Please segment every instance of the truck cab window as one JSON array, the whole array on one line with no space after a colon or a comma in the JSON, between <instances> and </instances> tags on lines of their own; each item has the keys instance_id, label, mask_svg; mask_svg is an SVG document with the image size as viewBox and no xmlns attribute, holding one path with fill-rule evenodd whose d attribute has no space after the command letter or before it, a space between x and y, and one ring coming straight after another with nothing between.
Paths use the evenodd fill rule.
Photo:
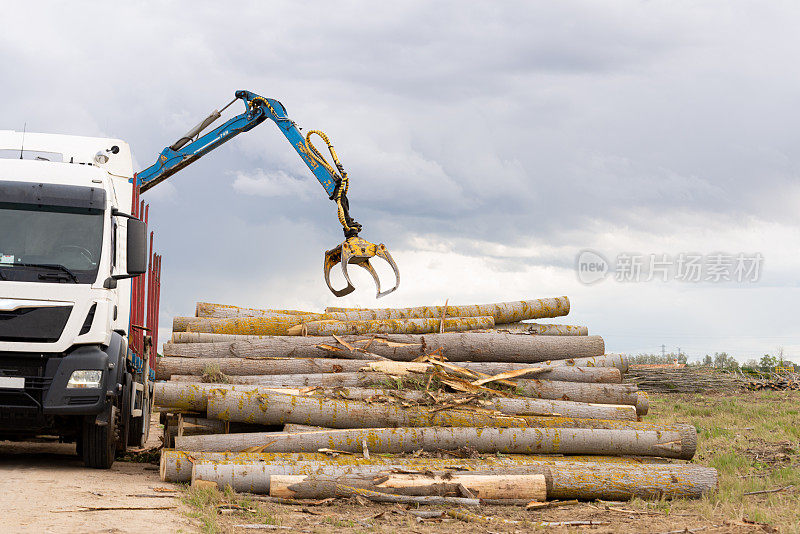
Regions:
<instances>
[{"instance_id":1,"label":"truck cab window","mask_svg":"<svg viewBox=\"0 0 800 534\"><path fill-rule=\"evenodd\" d=\"M65 277L76 283L91 283L95 281L101 254L104 217L101 209L4 203L0 202L0 269L8 280L38 282L62 282Z\"/></svg>"}]
</instances>

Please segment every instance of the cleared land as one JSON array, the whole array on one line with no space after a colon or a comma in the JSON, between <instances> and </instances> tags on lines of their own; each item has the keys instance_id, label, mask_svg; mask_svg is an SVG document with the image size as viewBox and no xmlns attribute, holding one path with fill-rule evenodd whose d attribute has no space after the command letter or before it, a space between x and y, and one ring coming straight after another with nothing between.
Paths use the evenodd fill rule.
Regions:
<instances>
[{"instance_id":1,"label":"cleared land","mask_svg":"<svg viewBox=\"0 0 800 534\"><path fill-rule=\"evenodd\" d=\"M650 421L667 422L679 421L694 424L701 433L695 463L717 468L720 473L720 490L702 500L645 502L640 500L622 503L583 503L535 511L506 507L481 507L481 514L513 520L519 524L505 524L499 521L472 523L450 518L419 521L401 507L340 500L318 506L296 506L257 502L238 495L160 483L155 466L147 463L117 462L111 471L86 470L76 458L73 445L53 443L19 444L0 442L0 506L7 512L2 532L260 532L376 533L405 532L427 534L437 532L525 532L536 529L536 522L584 520L605 523L597 526L556 528L554 532L674 532L720 533L725 532L771 532L800 533L800 392L757 392L725 395L653 395ZM134 509L79 511L80 507L124 506ZM253 530L233 526L260 524L270 530ZM154 425L150 443L156 445L159 429ZM157 491L165 487L176 492ZM778 490L771 493L744 493Z\"/></svg>"},{"instance_id":2,"label":"cleared land","mask_svg":"<svg viewBox=\"0 0 800 534\"><path fill-rule=\"evenodd\" d=\"M480 523L451 519L418 520L400 507L341 500L317 506L297 506L258 502L242 496L205 489L186 488L183 495L184 513L198 522L202 532L254 532L234 525L270 525L269 531L302 532L389 532L406 531L426 534L457 529L462 532L522 532L537 529L537 522L570 521L582 520L605 523L593 526L555 528L554 532L685 532L719 533L724 532L800 532L800 392L751 392L725 395L701 394L687 395L667 394L651 396L652 408L648 420L654 422L686 422L695 425L700 433L698 452L693 462L717 468L721 474L719 491L699 500L646 502L638 499L623 503L593 502L535 511L506 507L482 507L478 513L520 522L512 525L498 520Z\"/></svg>"}]
</instances>

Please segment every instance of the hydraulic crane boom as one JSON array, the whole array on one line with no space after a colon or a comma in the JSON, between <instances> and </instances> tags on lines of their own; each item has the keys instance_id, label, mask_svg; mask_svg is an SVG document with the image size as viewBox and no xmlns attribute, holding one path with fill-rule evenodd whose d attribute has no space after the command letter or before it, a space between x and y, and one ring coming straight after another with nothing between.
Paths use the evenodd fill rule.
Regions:
<instances>
[{"instance_id":1,"label":"hydraulic crane boom","mask_svg":"<svg viewBox=\"0 0 800 534\"><path fill-rule=\"evenodd\" d=\"M272 120L288 140L324 188L330 199L336 202L339 221L342 225L345 236L343 243L325 253L324 264L324 278L329 289L338 297L346 295L355 290L347 271L348 263L363 267L372 275L377 287L377 298L395 291L399 285L399 270L384 244L375 245L357 236L362 228L350 215L347 194L349 179L331 143L322 131L311 130L304 138L294 121L288 118L285 107L277 100L263 97L249 91L241 90L236 92L233 100L220 110L215 110L205 119L170 146L164 148L154 164L138 173L134 178L143 192L156 185L239 134L250 130L268 119ZM382 292L379 278L369 260L376 256L385 259L394 271L396 282L393 288ZM245 104L245 111L206 133L202 133L221 117L221 113L239 99ZM339 262L348 286L338 291L331 286L330 270ZM335 168L328 162L311 142L311 135L317 135L325 142L333 160Z\"/></svg>"}]
</instances>

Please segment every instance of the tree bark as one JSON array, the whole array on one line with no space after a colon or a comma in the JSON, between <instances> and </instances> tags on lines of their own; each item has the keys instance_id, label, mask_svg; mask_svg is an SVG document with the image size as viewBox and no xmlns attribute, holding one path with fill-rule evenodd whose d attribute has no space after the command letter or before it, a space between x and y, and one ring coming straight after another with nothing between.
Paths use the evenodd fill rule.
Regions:
<instances>
[{"instance_id":1,"label":"tree bark","mask_svg":"<svg viewBox=\"0 0 800 534\"><path fill-rule=\"evenodd\" d=\"M396 361L410 361L439 349L449 361L534 363L561 360L567 365L594 366L609 366L607 362L611 361L624 372L627 368L627 359L622 355L607 355L603 358L605 347L601 336L531 336L497 332L477 333L452 333L418 335L400 334L337 336L345 343ZM245 337L196 333L175 333L172 337L181 343L165 344L165 356L203 357L329 357L333 354L349 350L332 337L313 337L249 336ZM586 363L585 358L595 358L596 363Z\"/></svg>"},{"instance_id":2,"label":"tree bark","mask_svg":"<svg viewBox=\"0 0 800 534\"><path fill-rule=\"evenodd\" d=\"M631 458L610 456L571 456L567 459L562 456L515 454L477 458L431 458L407 456L401 457L372 456L368 459L361 456L343 455L333 457L322 453L266 453L186 451L170 449L162 449L160 464L160 479L166 482L187 482L191 480L192 463L207 462L214 472L235 474L236 478L223 479L222 486L229 483L237 491L253 491L248 484L255 482L250 474L318 474L328 476L338 476L350 474L370 474L395 470L426 472L430 471L467 470L473 472L477 470L514 469L564 463L575 464L594 463L628 469L652 464L667 465L665 460L654 457ZM247 470L230 469L230 465L239 466L262 466Z\"/></svg>"},{"instance_id":3,"label":"tree bark","mask_svg":"<svg viewBox=\"0 0 800 534\"><path fill-rule=\"evenodd\" d=\"M484 474L456 473L445 476L433 476L398 474L390 474L379 476L356 476L332 477L300 475L270 475L269 495L275 497L301 499L306 498L315 499L336 497L336 485L343 485L378 492L400 495L423 496L461 496L459 485L466 489L478 499L522 499L544 501L547 497L545 475L538 473L522 473Z\"/></svg>"},{"instance_id":4,"label":"tree bark","mask_svg":"<svg viewBox=\"0 0 800 534\"><path fill-rule=\"evenodd\" d=\"M330 428L300 424L289 423L284 425L283 432L289 433L293 433L308 432L317 431L330 430Z\"/></svg>"},{"instance_id":5,"label":"tree bark","mask_svg":"<svg viewBox=\"0 0 800 534\"><path fill-rule=\"evenodd\" d=\"M505 331L517 334L547 335L556 336L584 336L588 335L588 328L584 326L532 323L526 322L514 322L516 323L498 324L492 330Z\"/></svg>"},{"instance_id":6,"label":"tree bark","mask_svg":"<svg viewBox=\"0 0 800 534\"><path fill-rule=\"evenodd\" d=\"M300 324L287 330L287 335L330 336L353 335L362 335L371 333L386 334L422 334L438 332L442 330L446 332L459 332L491 328L494 324L494 319L489 316L477 316L473 317L460 317L446 318L442 321L432 318L394 319L372 320L349 320L345 321L333 320L316 320Z\"/></svg>"},{"instance_id":7,"label":"tree bark","mask_svg":"<svg viewBox=\"0 0 800 534\"><path fill-rule=\"evenodd\" d=\"M452 306L428 306L408 308L363 309L326 307L326 313L346 313L350 319L359 319L364 320L377 319L422 318L461 317L493 316L496 324L511 323L529 319L552 318L569 314L570 304L567 296L561 297L478 305Z\"/></svg>"},{"instance_id":8,"label":"tree bark","mask_svg":"<svg viewBox=\"0 0 800 534\"><path fill-rule=\"evenodd\" d=\"M697 437L694 427L685 428L683 432L669 431L570 428L461 428L424 427L420 428L398 428L350 429L292 434L277 432L263 434L255 433L175 437L176 448L184 450L216 451L251 450L259 452L315 452L323 448L362 453L362 442L366 441L372 454L395 453L411 453L421 449L426 451L451 450L469 447L480 453L633 455L691 459L695 453Z\"/></svg>"},{"instance_id":9,"label":"tree bark","mask_svg":"<svg viewBox=\"0 0 800 534\"><path fill-rule=\"evenodd\" d=\"M292 358L270 359L218 358L185 358L165 356L159 359L156 375L156 380L169 380L172 375L202 375L208 366L215 366L226 375L281 375L331 373L348 373L379 371L383 368L381 363L368 360L346 360L326 358ZM456 365L465 369L489 375L524 369L531 369L531 375L541 379L597 383L621 383L621 372L616 368L556 366L547 367L535 364L528 365L498 362L463 362ZM390 362L399 368L410 365L406 362ZM432 370L432 364L414 364L414 368L426 367Z\"/></svg>"},{"instance_id":10,"label":"tree bark","mask_svg":"<svg viewBox=\"0 0 800 534\"><path fill-rule=\"evenodd\" d=\"M679 424L661 424L624 420L609 420L573 418L551 415L547 416L494 414L463 409L457 406L444 410L439 406L406 406L395 404L377 403L320 397L308 397L269 392L261 393L257 391L245 392L215 390L208 395L207 414L209 418L235 422L268 425L278 425L293 423L339 429L356 428L423 427L433 426L450 427L507 427L632 429L646 431L692 431L694 426Z\"/></svg>"}]
</instances>

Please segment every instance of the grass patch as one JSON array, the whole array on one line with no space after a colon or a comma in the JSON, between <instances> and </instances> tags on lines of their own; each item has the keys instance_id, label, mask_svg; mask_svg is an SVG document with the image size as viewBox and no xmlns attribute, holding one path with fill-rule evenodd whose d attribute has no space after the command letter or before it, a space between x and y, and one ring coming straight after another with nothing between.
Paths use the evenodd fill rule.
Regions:
<instances>
[{"instance_id":1,"label":"grass patch","mask_svg":"<svg viewBox=\"0 0 800 534\"><path fill-rule=\"evenodd\" d=\"M745 519L771 525L781 532L800 532L800 427L797 415L800 407L800 394L792 391L782 392L763 391L721 395L694 394L690 395L652 395L650 414L645 417L646 421L667 423L682 422L694 425L699 433L697 454L692 462L716 468L719 473L719 489L698 501L674 501L669 513L695 513L704 518L716 522L733 519ZM795 486L781 492L755 495L744 495L748 492L782 488L791 485Z\"/></svg>"}]
</instances>

